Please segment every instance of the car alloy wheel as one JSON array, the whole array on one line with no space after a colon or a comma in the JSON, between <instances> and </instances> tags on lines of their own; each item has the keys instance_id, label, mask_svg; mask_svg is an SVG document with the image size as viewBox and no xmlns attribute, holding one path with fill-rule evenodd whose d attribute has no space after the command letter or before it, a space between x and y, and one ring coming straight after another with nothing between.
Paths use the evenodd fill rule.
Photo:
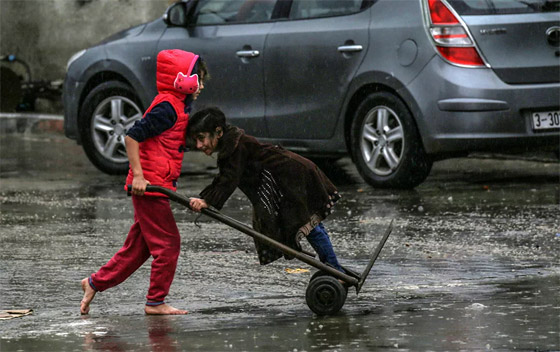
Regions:
<instances>
[{"instance_id":1,"label":"car alloy wheel","mask_svg":"<svg viewBox=\"0 0 560 352\"><path fill-rule=\"evenodd\" d=\"M96 150L105 158L109 161L116 163L126 163L128 160L125 145L125 139L126 133L132 126L142 115L137 105L131 100L122 96L112 96L104 100L96 107L91 120L91 132Z\"/></svg>"},{"instance_id":2,"label":"car alloy wheel","mask_svg":"<svg viewBox=\"0 0 560 352\"><path fill-rule=\"evenodd\" d=\"M119 81L109 81L96 86L86 97L81 107L79 129L84 150L92 163L103 172L110 174L124 174L128 172L128 160L125 145L126 132L133 126L134 122L142 118L142 110L137 96L131 86Z\"/></svg>"},{"instance_id":3,"label":"car alloy wheel","mask_svg":"<svg viewBox=\"0 0 560 352\"><path fill-rule=\"evenodd\" d=\"M401 160L404 147L403 128L401 123L398 117L393 110L386 106L379 106L370 110L364 120L360 145L360 150L363 158L367 165L375 174L385 176L391 174L397 167Z\"/></svg>"},{"instance_id":4,"label":"car alloy wheel","mask_svg":"<svg viewBox=\"0 0 560 352\"><path fill-rule=\"evenodd\" d=\"M431 170L432 162L425 152L414 120L409 110L399 97L389 92L375 92L367 96L360 104L355 113L351 131L351 150L353 159L360 174L370 185L380 188L413 188L425 180Z\"/></svg>"}]
</instances>

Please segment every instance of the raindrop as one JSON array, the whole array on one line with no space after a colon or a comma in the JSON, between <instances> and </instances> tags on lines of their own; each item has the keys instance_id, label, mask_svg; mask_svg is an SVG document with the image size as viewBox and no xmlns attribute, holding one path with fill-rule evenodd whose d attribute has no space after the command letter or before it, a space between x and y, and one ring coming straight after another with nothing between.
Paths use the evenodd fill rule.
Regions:
<instances>
[{"instance_id":1,"label":"raindrop","mask_svg":"<svg viewBox=\"0 0 560 352\"><path fill-rule=\"evenodd\" d=\"M478 310L482 310L482 309L486 308L486 306L480 303L474 303L472 304L468 307L466 309Z\"/></svg>"}]
</instances>

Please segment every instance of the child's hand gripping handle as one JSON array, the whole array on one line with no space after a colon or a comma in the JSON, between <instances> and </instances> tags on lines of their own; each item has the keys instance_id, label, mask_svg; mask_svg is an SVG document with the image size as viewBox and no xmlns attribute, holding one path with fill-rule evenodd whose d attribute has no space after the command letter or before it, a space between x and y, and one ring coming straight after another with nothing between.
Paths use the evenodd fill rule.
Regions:
<instances>
[{"instance_id":1,"label":"child's hand gripping handle","mask_svg":"<svg viewBox=\"0 0 560 352\"><path fill-rule=\"evenodd\" d=\"M179 203L187 207L191 210L190 202L190 198L185 197L164 187L158 186L147 185L145 192L155 193L159 193L165 195L170 199ZM132 185L126 185L127 195L131 195Z\"/></svg>"}]
</instances>

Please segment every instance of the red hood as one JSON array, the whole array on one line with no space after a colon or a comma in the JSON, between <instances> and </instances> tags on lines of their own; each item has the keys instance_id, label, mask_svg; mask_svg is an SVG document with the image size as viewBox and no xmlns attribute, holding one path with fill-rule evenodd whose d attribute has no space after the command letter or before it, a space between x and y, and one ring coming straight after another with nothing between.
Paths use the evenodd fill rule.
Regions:
<instances>
[{"instance_id":1,"label":"red hood","mask_svg":"<svg viewBox=\"0 0 560 352\"><path fill-rule=\"evenodd\" d=\"M164 50L158 53L157 60L157 71L156 75L157 89L159 93L169 93L174 95L181 99L181 100L185 98L185 94L176 90L174 87L174 82L179 72L181 72L185 75L189 76L191 75L197 59L199 59L197 55L193 53L176 49Z\"/></svg>"}]
</instances>

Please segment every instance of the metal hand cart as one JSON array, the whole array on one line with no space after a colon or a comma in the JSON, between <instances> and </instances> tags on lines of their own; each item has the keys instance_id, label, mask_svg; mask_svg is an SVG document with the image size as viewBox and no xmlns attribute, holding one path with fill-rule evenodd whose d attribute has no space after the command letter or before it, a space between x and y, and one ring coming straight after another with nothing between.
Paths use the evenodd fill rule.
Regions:
<instances>
[{"instance_id":1,"label":"metal hand cart","mask_svg":"<svg viewBox=\"0 0 560 352\"><path fill-rule=\"evenodd\" d=\"M240 231L259 241L268 244L284 253L320 270L313 274L307 287L306 294L306 303L313 312L319 315L332 315L337 313L345 303L349 286L355 288L358 295L371 269L387 240L393 228L392 221L371 256L367 265L361 274L344 267L345 274L317 260L312 253L296 250L270 238L258 232L246 225L213 209L204 208L201 213ZM147 185L146 192L162 193L171 200L190 208L190 199L184 196L163 187ZM130 190L130 185L126 187Z\"/></svg>"}]
</instances>

